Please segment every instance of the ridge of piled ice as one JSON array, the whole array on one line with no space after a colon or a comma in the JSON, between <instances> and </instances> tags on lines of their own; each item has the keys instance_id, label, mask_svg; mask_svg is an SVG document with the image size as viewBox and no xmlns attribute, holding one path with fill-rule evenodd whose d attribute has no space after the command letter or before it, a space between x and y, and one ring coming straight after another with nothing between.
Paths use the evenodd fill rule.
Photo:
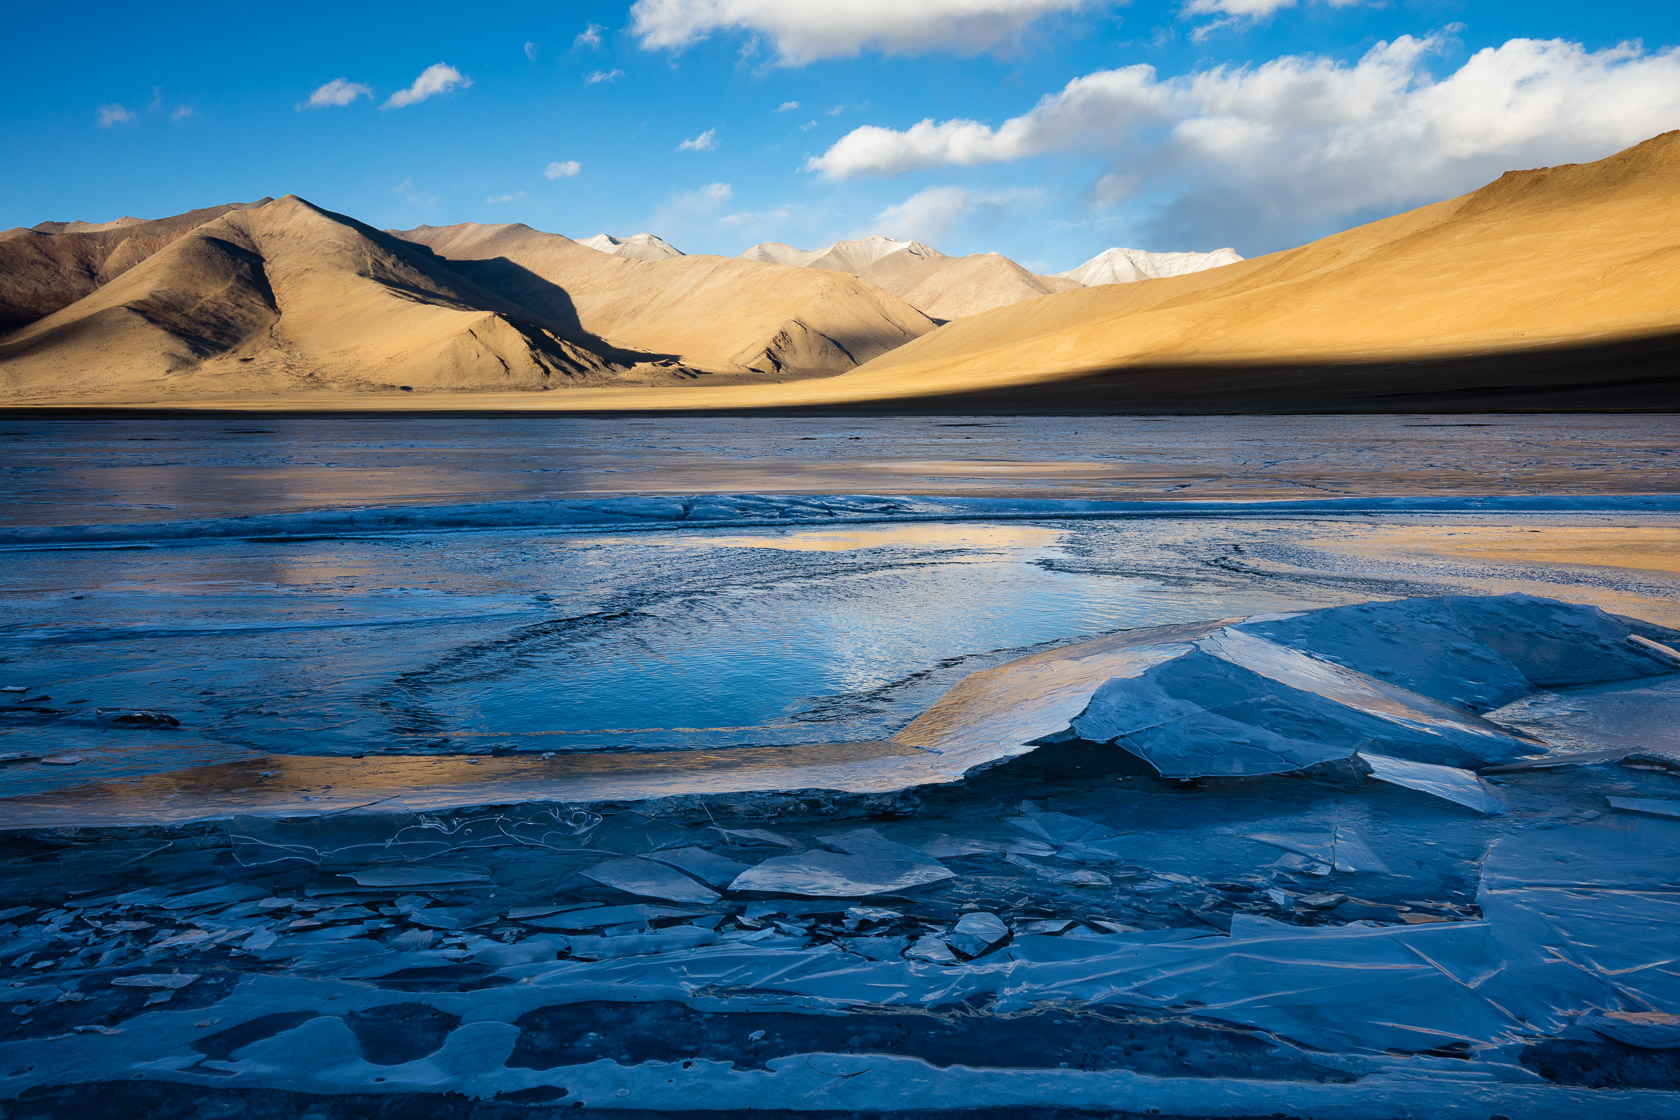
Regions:
<instances>
[{"instance_id":1,"label":"ridge of piled ice","mask_svg":"<svg viewBox=\"0 0 1680 1120\"><path fill-rule=\"evenodd\" d=\"M1234 629L1269 639L1445 703L1480 711L1492 710L1528 694L1546 689L1604 683L1674 672L1675 665L1656 651L1634 642L1634 626L1598 608L1521 594L1498 596L1450 596L1361 603L1302 613L1288 619L1244 622Z\"/></svg>"},{"instance_id":2,"label":"ridge of piled ice","mask_svg":"<svg viewBox=\"0 0 1680 1120\"><path fill-rule=\"evenodd\" d=\"M1629 623L1594 608L1523 595L1398 600L1251 620L1222 629L1178 649L1141 673L1102 684L1071 728L1083 739L1115 744L1145 760L1164 777L1253 776L1305 769L1362 752L1396 760L1372 765L1380 778L1417 786L1477 808L1489 804L1485 796L1446 773L1406 768L1404 762L1455 769L1507 762L1545 746L1475 714L1543 689L1593 685L1674 673L1675 666Z\"/></svg>"}]
</instances>

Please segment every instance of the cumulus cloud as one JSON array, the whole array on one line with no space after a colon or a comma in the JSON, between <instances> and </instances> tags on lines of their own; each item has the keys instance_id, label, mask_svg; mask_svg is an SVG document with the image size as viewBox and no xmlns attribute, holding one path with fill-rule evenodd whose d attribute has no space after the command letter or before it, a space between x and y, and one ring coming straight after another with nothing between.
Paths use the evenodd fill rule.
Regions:
<instances>
[{"instance_id":1,"label":"cumulus cloud","mask_svg":"<svg viewBox=\"0 0 1680 1120\"><path fill-rule=\"evenodd\" d=\"M1074 80L1021 115L994 127L972 120L922 121L904 130L858 127L806 165L832 179L1012 161L1056 151L1100 152L1112 166L1093 194L1107 205L1142 196L1158 199L1158 234L1215 245L1239 242L1251 251L1285 245L1371 216L1472 189L1510 168L1594 159L1680 125L1680 48L1648 53L1634 43L1593 52L1571 42L1518 39L1479 51L1446 77L1433 77L1426 64L1445 44L1441 37L1408 37L1377 45L1353 64L1312 56L1284 56L1257 66L1217 68L1163 79L1147 64L1096 73Z\"/></svg>"},{"instance_id":2,"label":"cumulus cloud","mask_svg":"<svg viewBox=\"0 0 1680 1120\"><path fill-rule=\"evenodd\" d=\"M574 38L573 48L595 48L600 46L602 42L602 32L606 29L603 25L591 23Z\"/></svg>"},{"instance_id":3,"label":"cumulus cloud","mask_svg":"<svg viewBox=\"0 0 1680 1120\"><path fill-rule=\"evenodd\" d=\"M366 84L351 82L345 78L340 77L326 83L316 89L305 102L298 105L298 109L316 109L348 106L360 97L372 97L373 90Z\"/></svg>"},{"instance_id":4,"label":"cumulus cloud","mask_svg":"<svg viewBox=\"0 0 1680 1120\"><path fill-rule=\"evenodd\" d=\"M136 114L119 103L109 103L99 106L96 112L96 119L98 127L109 128L117 124L130 122L136 119Z\"/></svg>"},{"instance_id":5,"label":"cumulus cloud","mask_svg":"<svg viewBox=\"0 0 1680 1120\"><path fill-rule=\"evenodd\" d=\"M174 109L170 115L171 120L178 123L189 119L195 115L195 110L189 106L182 105Z\"/></svg>"},{"instance_id":6,"label":"cumulus cloud","mask_svg":"<svg viewBox=\"0 0 1680 1120\"><path fill-rule=\"evenodd\" d=\"M995 217L1006 209L1041 200L1040 192L1029 189L1017 189L998 192L976 192L957 186L944 185L929 187L917 192L901 203L886 207L874 219L875 229L889 237L932 242L943 240L971 218L988 215Z\"/></svg>"},{"instance_id":7,"label":"cumulus cloud","mask_svg":"<svg viewBox=\"0 0 1680 1120\"><path fill-rule=\"evenodd\" d=\"M624 72L620 69L615 68L610 70L596 70L585 76L584 81L586 85L593 85L613 81L623 76Z\"/></svg>"},{"instance_id":8,"label":"cumulus cloud","mask_svg":"<svg viewBox=\"0 0 1680 1120\"><path fill-rule=\"evenodd\" d=\"M487 205L495 205L502 204L526 198L526 192L522 190L515 193L486 196L485 201Z\"/></svg>"},{"instance_id":9,"label":"cumulus cloud","mask_svg":"<svg viewBox=\"0 0 1680 1120\"><path fill-rule=\"evenodd\" d=\"M574 160L550 162L547 166L544 173L547 179L556 180L577 176L581 170L581 164Z\"/></svg>"},{"instance_id":10,"label":"cumulus cloud","mask_svg":"<svg viewBox=\"0 0 1680 1120\"><path fill-rule=\"evenodd\" d=\"M783 64L799 65L823 58L856 55L867 48L905 56L946 49L974 53L1015 43L1028 26L1047 15L1111 6L1111 0L818 0L638 0L632 7L632 29L645 49L680 49L719 31L740 31L771 42Z\"/></svg>"},{"instance_id":11,"label":"cumulus cloud","mask_svg":"<svg viewBox=\"0 0 1680 1120\"><path fill-rule=\"evenodd\" d=\"M694 151L701 152L713 150L717 147L716 134L716 128L708 129L694 137L681 141L677 147L677 151Z\"/></svg>"},{"instance_id":12,"label":"cumulus cloud","mask_svg":"<svg viewBox=\"0 0 1680 1120\"><path fill-rule=\"evenodd\" d=\"M800 107L800 102L793 100L782 102L778 107L776 112L786 112L796 110Z\"/></svg>"},{"instance_id":13,"label":"cumulus cloud","mask_svg":"<svg viewBox=\"0 0 1680 1120\"><path fill-rule=\"evenodd\" d=\"M410 87L396 92L385 102L383 108L400 108L415 104L435 96L471 86L471 81L454 67L444 63L437 63L428 67L418 76Z\"/></svg>"}]
</instances>

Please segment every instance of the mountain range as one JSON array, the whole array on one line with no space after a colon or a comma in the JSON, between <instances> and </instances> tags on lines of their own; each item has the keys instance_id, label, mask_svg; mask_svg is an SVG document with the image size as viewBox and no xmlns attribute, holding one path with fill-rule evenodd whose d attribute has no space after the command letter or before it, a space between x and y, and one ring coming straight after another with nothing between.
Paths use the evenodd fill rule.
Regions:
<instances>
[{"instance_id":1,"label":"mountain range","mask_svg":"<svg viewBox=\"0 0 1680 1120\"><path fill-rule=\"evenodd\" d=\"M578 240L520 225L463 225L385 232L291 196L196 210L165 219L51 223L0 233L0 400L16 404L223 404L231 406L686 408L966 406L1165 409L1511 407L1675 407L1680 389L1680 133L1669 133L1597 163L1512 172L1480 190L1265 257L1110 249L1060 276L1039 275L995 253L950 257L922 243L873 237L807 250L766 242L734 258L685 254L651 234Z\"/></svg>"}]
</instances>

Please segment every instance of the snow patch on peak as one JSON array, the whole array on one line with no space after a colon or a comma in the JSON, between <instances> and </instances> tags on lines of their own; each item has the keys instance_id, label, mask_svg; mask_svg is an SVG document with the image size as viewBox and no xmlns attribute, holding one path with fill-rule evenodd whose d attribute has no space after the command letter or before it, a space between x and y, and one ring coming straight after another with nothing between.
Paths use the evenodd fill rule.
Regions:
<instances>
[{"instance_id":1,"label":"snow patch on peak","mask_svg":"<svg viewBox=\"0 0 1680 1120\"><path fill-rule=\"evenodd\" d=\"M801 267L819 268L856 274L864 268L890 255L902 252L921 259L936 259L946 256L922 242L898 240L875 234L865 238L837 242L821 248L804 250L779 242L767 242L752 246L739 255L744 259Z\"/></svg>"},{"instance_id":2,"label":"snow patch on peak","mask_svg":"<svg viewBox=\"0 0 1680 1120\"><path fill-rule=\"evenodd\" d=\"M1074 280L1086 286L1136 282L1142 280L1183 275L1236 263L1244 259L1231 248L1224 248L1209 252L1155 252L1119 247L1114 247L1104 251L1076 268L1056 274L1060 277Z\"/></svg>"},{"instance_id":3,"label":"snow patch on peak","mask_svg":"<svg viewBox=\"0 0 1680 1120\"><path fill-rule=\"evenodd\" d=\"M659 237L650 233L643 232L623 239L602 232L589 238L581 239L578 243L601 252L630 259L649 261L669 259L686 255Z\"/></svg>"}]
</instances>

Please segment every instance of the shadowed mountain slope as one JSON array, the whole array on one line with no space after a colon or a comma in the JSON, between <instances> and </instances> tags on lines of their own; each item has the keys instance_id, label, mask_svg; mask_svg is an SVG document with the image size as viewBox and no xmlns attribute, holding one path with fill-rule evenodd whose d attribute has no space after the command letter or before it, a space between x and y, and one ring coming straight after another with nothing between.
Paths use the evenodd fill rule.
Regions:
<instances>
[{"instance_id":1,"label":"shadowed mountain slope","mask_svg":"<svg viewBox=\"0 0 1680 1120\"><path fill-rule=\"evenodd\" d=\"M1017 389L1103 374L1110 379L1109 407L1185 396L1187 371L1222 366L1338 365L1358 379L1360 366L1382 370L1367 384L1350 383L1342 395L1350 400L1404 393L1407 363L1570 344L1607 343L1680 329L1680 134L1671 132L1597 163L1512 172L1476 192L1328 237L1300 248L1186 276L1070 292L958 321L824 387L837 399L868 399L916 386L919 395ZM1277 406L1288 407L1287 390L1280 382ZM1127 395L1126 371L1138 371Z\"/></svg>"},{"instance_id":2,"label":"shadowed mountain slope","mask_svg":"<svg viewBox=\"0 0 1680 1120\"><path fill-rule=\"evenodd\" d=\"M220 205L155 220L123 218L108 223L68 222L43 222L29 229L12 229L0 234L0 333L15 329L70 305L127 271L179 237L231 211L263 205L272 200L266 198L254 203Z\"/></svg>"},{"instance_id":3,"label":"shadowed mountain slope","mask_svg":"<svg viewBox=\"0 0 1680 1120\"><path fill-rule=\"evenodd\" d=\"M786 377L835 374L851 369L930 330L935 325L914 308L874 286L831 271L796 269L740 259L698 255L646 261L604 254L565 237L523 225L464 225L421 228L397 234L447 257L454 268L501 295L549 318L572 322L616 344L676 356L687 366L712 372Z\"/></svg>"},{"instance_id":4,"label":"shadowed mountain slope","mask_svg":"<svg viewBox=\"0 0 1680 1120\"><path fill-rule=\"evenodd\" d=\"M191 230L79 301L0 339L0 390L15 399L124 396L137 389L188 398L214 393L258 395L328 389L536 390L562 383L623 375L641 355L615 354L571 325L545 320L454 273L424 249L290 196L259 207L230 211Z\"/></svg>"}]
</instances>

